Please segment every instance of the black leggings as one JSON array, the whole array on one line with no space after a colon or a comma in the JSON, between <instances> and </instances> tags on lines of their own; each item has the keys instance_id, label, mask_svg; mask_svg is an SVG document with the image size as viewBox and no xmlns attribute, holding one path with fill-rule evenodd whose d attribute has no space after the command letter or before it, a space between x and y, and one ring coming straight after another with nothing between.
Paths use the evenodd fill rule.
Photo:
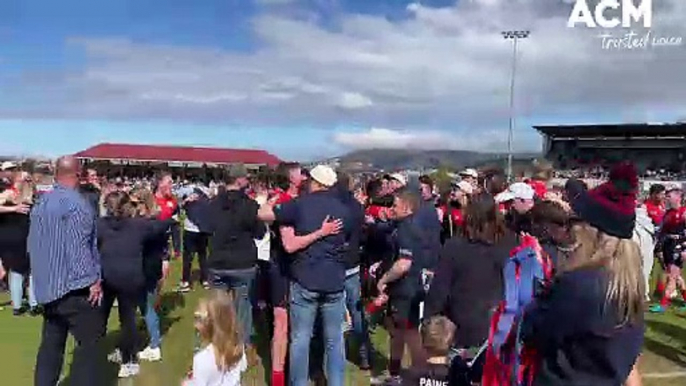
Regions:
<instances>
[{"instance_id":1,"label":"black leggings","mask_svg":"<svg viewBox=\"0 0 686 386\"><path fill-rule=\"evenodd\" d=\"M183 260L182 281L190 284L193 257L196 252L197 254L201 272L201 282L207 281L207 273L206 262L208 243L208 234L197 232L191 232L185 231L183 238Z\"/></svg>"},{"instance_id":2,"label":"black leggings","mask_svg":"<svg viewBox=\"0 0 686 386\"><path fill-rule=\"evenodd\" d=\"M115 298L118 303L119 318L121 329L120 339L118 344L122 357L122 363L132 363L136 361L136 345L138 341L138 334L136 324L136 312L141 296L141 291L120 291L105 284L104 286L103 301L104 322L106 327Z\"/></svg>"}]
</instances>

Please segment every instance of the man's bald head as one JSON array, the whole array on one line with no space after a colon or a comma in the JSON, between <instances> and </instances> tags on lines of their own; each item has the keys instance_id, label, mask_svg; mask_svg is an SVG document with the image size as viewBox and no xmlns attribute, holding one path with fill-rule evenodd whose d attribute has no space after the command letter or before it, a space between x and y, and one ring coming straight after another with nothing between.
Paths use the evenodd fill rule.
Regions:
<instances>
[{"instance_id":1,"label":"man's bald head","mask_svg":"<svg viewBox=\"0 0 686 386\"><path fill-rule=\"evenodd\" d=\"M57 159L56 164L56 176L58 183L65 186L73 188L77 186L80 173L80 162L75 157L71 156L64 156Z\"/></svg>"}]
</instances>

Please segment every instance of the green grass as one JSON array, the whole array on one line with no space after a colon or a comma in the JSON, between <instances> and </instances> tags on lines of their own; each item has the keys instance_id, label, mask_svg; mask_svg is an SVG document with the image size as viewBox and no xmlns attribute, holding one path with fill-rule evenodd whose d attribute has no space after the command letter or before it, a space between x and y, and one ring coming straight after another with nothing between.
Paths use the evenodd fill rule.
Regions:
<instances>
[{"instance_id":1,"label":"green grass","mask_svg":"<svg viewBox=\"0 0 686 386\"><path fill-rule=\"evenodd\" d=\"M111 381L108 385L145 386L167 386L178 385L191 366L194 345L193 322L193 310L205 291L197 289L191 293L182 296L172 292L172 286L177 283L180 266L179 262L175 262L173 268L174 274L167 286L163 304L163 361L155 364L143 363L141 375L134 380L116 381L116 367L110 366L106 372ZM674 386L686 384L686 377L655 378L656 374L668 375L675 372L686 372L686 313L679 313L671 310L664 315L648 315L645 349L641 365L642 373L652 375L643 382L647 386ZM40 339L41 319L26 317L16 318L12 316L11 307L7 306L0 313L0 369L1 384L11 386L31 386L36 353ZM388 348L388 336L382 329L376 329L372 337L374 346L382 356L375 359L375 372L383 369ZM266 362L252 368L245 374L244 385L266 385L264 368L270 365ZM361 372L350 362L347 368L346 381L348 385L368 385L369 374ZM113 350L118 330L115 310L109 324L111 332L104 343L108 351ZM264 333L259 338L260 353L268 353L268 343ZM66 357L65 374L68 370L72 345L70 341ZM0 296L0 304L8 301L7 294ZM264 329L259 321L257 329Z\"/></svg>"}]
</instances>

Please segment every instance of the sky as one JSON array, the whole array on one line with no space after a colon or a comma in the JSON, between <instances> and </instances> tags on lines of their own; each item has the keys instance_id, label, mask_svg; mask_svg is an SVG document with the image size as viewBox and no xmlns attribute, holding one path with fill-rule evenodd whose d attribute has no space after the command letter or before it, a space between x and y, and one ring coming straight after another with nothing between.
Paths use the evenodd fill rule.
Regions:
<instances>
[{"instance_id":1,"label":"sky","mask_svg":"<svg viewBox=\"0 0 686 386\"><path fill-rule=\"evenodd\" d=\"M686 2L682 0L654 0L652 29L637 23L626 29L592 29L582 25L570 28L566 25L575 0L164 0L4 0L0 2L0 154L53 156L72 153L102 142L214 146L265 149L285 159L305 161L333 156L355 149L378 148L455 149L505 152L510 114L509 102L513 45L499 34L504 30L531 30L530 38L519 41L514 109L516 120L513 146L516 151L540 150L541 142L532 125L639 122L673 122L686 118ZM649 34L645 49L604 49L602 35L620 37L633 30L637 39ZM654 38L670 38L672 45L653 45Z\"/></svg>"}]
</instances>

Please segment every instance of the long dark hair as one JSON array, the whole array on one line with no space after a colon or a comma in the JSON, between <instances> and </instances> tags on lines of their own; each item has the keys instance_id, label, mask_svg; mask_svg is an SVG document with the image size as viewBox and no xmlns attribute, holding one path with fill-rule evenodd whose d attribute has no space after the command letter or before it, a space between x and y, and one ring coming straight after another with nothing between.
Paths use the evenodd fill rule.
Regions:
<instances>
[{"instance_id":1,"label":"long dark hair","mask_svg":"<svg viewBox=\"0 0 686 386\"><path fill-rule=\"evenodd\" d=\"M506 227L505 220L492 196L486 193L483 193L473 197L465 209L465 219L463 229L462 228L464 237L471 241L477 241L492 244L496 244L502 239L506 232Z\"/></svg>"}]
</instances>

